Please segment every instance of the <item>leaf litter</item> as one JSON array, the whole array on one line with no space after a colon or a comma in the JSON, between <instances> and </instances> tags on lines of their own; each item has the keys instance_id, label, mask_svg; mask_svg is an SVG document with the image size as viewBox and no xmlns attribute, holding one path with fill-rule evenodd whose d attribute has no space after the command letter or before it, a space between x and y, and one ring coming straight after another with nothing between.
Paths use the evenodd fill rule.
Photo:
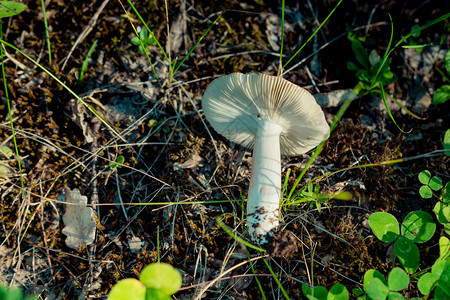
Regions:
<instances>
[{"instance_id":1,"label":"leaf litter","mask_svg":"<svg viewBox=\"0 0 450 300\"><path fill-rule=\"evenodd\" d=\"M3 274L15 272L23 279L19 284L30 290L32 285L39 286L38 277L47 278L48 292L42 294L44 298L74 299L85 296L102 298L118 279L137 276L143 266L161 259L182 270L185 278L185 289L176 297L193 300L195 292L188 279L195 278L201 289L207 279L216 279L228 267L246 259L243 252L237 261L231 258L237 243L217 226L214 218L226 213L225 224L245 236L240 219L245 203L207 204L208 200L238 200L246 194L251 160L241 157L245 150L224 141L214 132L208 133L202 118L200 98L207 84L213 77L232 72L269 72L279 58L275 55L250 52L276 48L280 9L272 5L260 6L255 2L242 4L260 14L226 13L176 75L176 86L160 90L145 57L138 54L128 41L134 35L120 9L111 2L99 13L95 28L95 38L99 38L99 52L93 54L83 85L76 87L80 93L92 94L118 129L131 131L126 145L121 145L104 129L92 130L91 115L79 109L78 114L70 111L70 96L38 73L16 81L10 88L17 96L13 113L18 130L35 131L43 138L37 142L29 135L21 135L20 144L24 156L27 190L32 203L45 203L70 186L69 195L78 207L64 226L84 232L68 245L62 227L52 227L44 241L38 219L27 218L29 235L21 243L22 250L37 253L37 245L47 245L50 253L38 252L52 261L53 269L61 271L51 278L48 273L35 273L33 280L27 280L33 271L13 268L2 269ZM324 188L349 190L355 197L351 202L330 201L330 208L319 214L302 206L287 209L285 215L286 227L297 233L296 239L306 252L305 256L296 256L293 260L273 259L270 263L281 275L282 284L293 296L298 292L299 280L308 281L302 259L308 265L314 265L314 273L326 286L344 280L348 286L358 281L362 271L371 267L386 268L382 249L370 239L370 231L361 225L367 218L367 210L392 209L400 212L423 206L413 193L415 182L408 174L417 172L421 164L351 170L320 183ZM429 117L425 124L415 123L422 137L420 141L403 139L373 105L367 96L354 103L330 139L321 159L308 173L307 179L341 168L364 163L359 159L365 155L373 162L417 154L439 146L439 128L448 124L436 108L427 105ZM343 39L316 54L319 71L310 74L301 67L287 74L286 78L303 85L309 84L332 104L327 109L328 118L332 117L343 97L331 94L336 90L348 91L356 78L341 65L352 52ZM169 1L171 39L180 41L180 33L188 45L198 38L210 21L209 15L226 8L242 10L241 4L201 2L180 12L179 1ZM66 32L67 40L53 39L53 50L58 58L66 58L79 34L89 26L89 17L79 19L79 12L86 16L96 15L98 7L78 2L62 9L50 1L46 11L55 11L50 21L53 33ZM213 287L206 297L259 298L259 290L247 264ZM315 21L306 5L292 9L293 17L287 17L286 54L292 53L315 28ZM332 38L346 32L345 26L366 25L369 6L362 4L357 13L350 4L335 16L338 20L323 29L317 40L318 46L329 43L323 37ZM35 31L26 27L23 17L19 15L12 23L9 38L33 53L39 53L43 48ZM15 215L13 195L21 192L11 184L4 189L2 212L6 219L5 227L12 235L5 242L9 249L17 248L18 235L14 229ZM84 42L77 44L61 76L70 83L85 57L94 34L92 31ZM163 6L144 6L139 7L160 40L164 42L166 31ZM91 178L96 178L102 206L90 207L86 205L88 200L79 190L89 192L92 187ZM291 185L305 164L303 158L284 158L284 163L292 172L287 184ZM257 273L266 291L278 293L267 269L257 263ZM159 77L168 78L168 65L160 59L158 49L150 48ZM409 74L398 61L396 73L404 78L393 91L409 91ZM125 165L115 169L109 181L106 174L111 158L125 156ZM68 153L41 151L38 145L50 141ZM383 26L376 26L370 35L381 36L379 48L386 44ZM50 205L45 204L42 217L44 228L49 228ZM15 66L10 60L7 65L7 82L14 82ZM425 162L445 173L445 164L432 159ZM406 5L404 9L405 24L411 24L413 11ZM121 196L129 217L124 217L115 200ZM385 8L375 10L374 20L385 21ZM405 30L401 14L393 16L400 32ZM145 206L128 204L147 204L152 202L171 202L170 206ZM272 28L263 16L266 12L277 17ZM179 85L189 92L192 102L178 94ZM182 53L188 46L174 43L171 48ZM318 4L319 16L329 8L325 4ZM1 126L1 136L11 135L7 126ZM93 139L99 140L98 149L89 148ZM431 12L426 17L419 15L420 22L433 18ZM7 163L17 174L17 165L11 160ZM97 171L93 171L92 156L97 158ZM87 245L93 250L89 253L78 250ZM54 96L46 98L44 89L51 90ZM408 116L400 115L401 122L411 122ZM201 204L180 205L189 201L200 201ZM52 128L50 119L55 120L59 128ZM73 205L60 205L68 212ZM30 205L30 216L38 212ZM347 18L344 12L353 13L354 18ZM218 53L229 55L217 60ZM347 243L335 238L344 236ZM2 121L7 116L2 108ZM249 279L238 284L239 278ZM314 51L306 47L305 54ZM111 84L119 87L107 90ZM72 19L78 22L62 22Z\"/></svg>"}]
</instances>

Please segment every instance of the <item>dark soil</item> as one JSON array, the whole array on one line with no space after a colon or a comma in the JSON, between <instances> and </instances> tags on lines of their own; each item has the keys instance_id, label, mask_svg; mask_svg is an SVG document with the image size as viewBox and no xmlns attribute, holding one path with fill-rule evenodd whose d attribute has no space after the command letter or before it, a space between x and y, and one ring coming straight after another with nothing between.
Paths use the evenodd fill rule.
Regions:
<instances>
[{"instance_id":1,"label":"dark soil","mask_svg":"<svg viewBox=\"0 0 450 300\"><path fill-rule=\"evenodd\" d=\"M221 216L226 225L246 241L245 204L251 169L251 152L227 141L210 127L201 110L202 95L209 83L216 77L233 72L277 74L279 52L270 45L270 16L281 16L281 2L248 1L168 1L169 25L174 29L178 19L185 28L173 37L171 58L181 60L223 10L223 16L188 57L170 82L167 64L158 46L148 47L155 74L147 59L130 41L135 34L119 2L111 0L100 13L90 33L76 45L77 40L98 11L103 1L48 1L47 10L52 60L50 64L40 1L25 1L29 9L17 16L2 19L3 38L37 61L99 112L112 127L107 127L59 83L14 49L5 47L10 57L4 61L6 83L21 164L21 174L16 155L7 160L0 157L12 170L7 179L0 176L1 198L0 281L47 299L104 298L118 280L138 276L143 267L159 260L171 264L183 274L183 287L173 298L193 300L207 283L221 276L221 272L247 260L262 254L237 242L218 225L216 218ZM405 161L400 163L353 169L317 180L323 194L339 190L352 192L352 200L327 200L320 213L308 203L287 206L283 211L285 228L294 234L286 237L298 251L267 260L291 299L301 299L301 282L330 288L338 281L350 289L360 286L365 271L374 268L387 275L392 266L388 256L389 246L377 240L366 223L371 212L388 211L401 220L412 210L431 211L436 200L423 200L419 194L418 173L426 169L446 182L450 179L448 156L440 154ZM390 108L399 127L412 133L402 134L387 114L379 94L370 94L359 98L352 103L330 137L324 150L306 174L298 190L314 177L352 166L413 157L441 149L444 133L450 126L450 101L440 105L426 104L424 109L418 110L415 88L425 87L427 100L446 81L437 70L446 71L440 58L428 72L412 68L405 57L405 50L400 47L392 53L391 69L399 79L385 88L386 92L403 102L421 118L415 118L395 106ZM355 60L346 32L353 30L368 41L365 46L383 56L390 39L390 14L394 25L393 45L409 32L414 25L422 25L449 12L448 1L379 1L344 1L317 35L287 67L291 67L325 44L318 54L286 74L284 78L304 87L314 94L352 88L359 81L345 63ZM307 2L286 1L284 62L293 55L334 7L338 1ZM66 208L64 188L79 189L94 209L97 224L95 242L76 250L67 246L62 217ZM227 274L204 294L205 299L263 299L249 263ZM164 1L149 0L133 3L164 49L167 42L167 25ZM448 20L429 27L413 40L419 44L435 44L441 49L449 49ZM254 271L268 299L283 299L283 295L264 262L260 259L253 262ZM14 147L5 90L0 89L0 146ZM292 169L287 185L291 188L312 153L283 159L283 179L287 168ZM431 242L420 245L422 266L430 266L439 254L437 233ZM97 44L82 80L78 75L94 40ZM404 293L407 297L420 296L414 281ZM327 119L331 121L339 107L324 107ZM127 2L122 2L136 26L141 25ZM124 165L115 168L110 165L121 155L125 158ZM111 128L121 133L124 140L119 139Z\"/></svg>"}]
</instances>

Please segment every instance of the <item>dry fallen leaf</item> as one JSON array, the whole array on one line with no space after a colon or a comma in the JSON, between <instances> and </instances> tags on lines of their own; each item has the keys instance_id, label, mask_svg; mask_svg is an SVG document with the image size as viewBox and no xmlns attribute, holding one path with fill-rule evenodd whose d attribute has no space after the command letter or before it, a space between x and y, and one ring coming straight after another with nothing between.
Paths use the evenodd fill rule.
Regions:
<instances>
[{"instance_id":1,"label":"dry fallen leaf","mask_svg":"<svg viewBox=\"0 0 450 300\"><path fill-rule=\"evenodd\" d=\"M94 242L96 230L96 223L93 209L91 207L87 207L87 197L82 195L78 189L71 190L66 187L65 194L66 202L71 203L76 205L66 205L66 210L63 219L65 226L61 232L67 236L65 241L67 246L78 251L80 247L85 247Z\"/></svg>"}]
</instances>

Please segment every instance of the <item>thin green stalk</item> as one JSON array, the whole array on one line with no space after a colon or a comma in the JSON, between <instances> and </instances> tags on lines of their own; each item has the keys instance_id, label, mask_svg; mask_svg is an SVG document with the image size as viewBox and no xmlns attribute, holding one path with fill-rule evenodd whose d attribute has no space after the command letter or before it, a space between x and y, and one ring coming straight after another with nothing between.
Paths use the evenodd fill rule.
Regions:
<instances>
[{"instance_id":1,"label":"thin green stalk","mask_svg":"<svg viewBox=\"0 0 450 300\"><path fill-rule=\"evenodd\" d=\"M323 150L326 140L323 140L319 145L313 153L311 157L295 182L288 195L287 200L288 201L290 200L295 190L308 169L309 167L315 160ZM332 133L345 112L350 105L357 97L357 88L356 86L353 92L342 105L337 113L330 126L330 134Z\"/></svg>"},{"instance_id":2,"label":"thin green stalk","mask_svg":"<svg viewBox=\"0 0 450 300\"><path fill-rule=\"evenodd\" d=\"M52 73L42 66L36 61L29 56L13 45L7 42L2 39L0 39L0 43L2 43L7 46L22 54L24 56L45 72L62 86L70 93L87 108L96 116L118 137L122 140L122 141L127 142L114 127L107 122L95 109L81 98L66 85Z\"/></svg>"},{"instance_id":3,"label":"thin green stalk","mask_svg":"<svg viewBox=\"0 0 450 300\"><path fill-rule=\"evenodd\" d=\"M384 88L382 82L380 81L379 83L382 99L386 108L387 111L391 119L397 127L401 132L406 134L411 132L412 130L411 128L409 131L405 131L402 129L400 127L395 120L391 112L387 103L386 98L384 91Z\"/></svg>"},{"instance_id":4,"label":"thin green stalk","mask_svg":"<svg viewBox=\"0 0 450 300\"><path fill-rule=\"evenodd\" d=\"M197 46L201 41L207 34L217 22L221 17L225 11L222 11L214 21L212 24L205 32L196 43L190 50L184 58L182 59L178 65L174 70L174 75L177 71L188 57L189 57L192 52Z\"/></svg>"},{"instance_id":5,"label":"thin green stalk","mask_svg":"<svg viewBox=\"0 0 450 300\"><path fill-rule=\"evenodd\" d=\"M157 44L162 51L167 61L167 59L168 59L166 54L162 47L152 32L142 18L139 13L130 0L128 0L128 2L138 16L142 23L143 23L147 30L155 40ZM146 45L140 39L141 46L143 47L144 51L152 69L154 75L157 81L159 86L162 87L162 85L152 63L147 50L146 49ZM119 0L119 4L120 3L132 26L137 36L139 37L139 34L136 29L134 25L131 21L131 17L129 16L128 12L125 8L120 0Z\"/></svg>"},{"instance_id":6,"label":"thin green stalk","mask_svg":"<svg viewBox=\"0 0 450 300\"><path fill-rule=\"evenodd\" d=\"M164 57L165 57L166 61L170 64L170 60L167 55L165 51L157 39L144 20L136 8L133 4L131 0L127 0L128 3L136 14L142 23L155 40L158 46L162 52Z\"/></svg>"},{"instance_id":7,"label":"thin green stalk","mask_svg":"<svg viewBox=\"0 0 450 300\"><path fill-rule=\"evenodd\" d=\"M374 87L375 82L377 82L377 79L379 75L391 52L390 51L391 45L393 40L394 30L393 22L391 17L389 13L388 17L389 16L391 24L391 32L390 37L387 48L386 47L385 53L383 56L382 61L379 68L378 69L376 74L371 83L371 88Z\"/></svg>"},{"instance_id":8,"label":"thin green stalk","mask_svg":"<svg viewBox=\"0 0 450 300\"><path fill-rule=\"evenodd\" d=\"M375 77L374 78L374 82L376 82L376 78L377 78L387 59L394 50L410 37L419 32L429 27L446 19L450 17L450 13L448 13L434 20L429 22L426 24L415 29L401 39L400 40L400 41L396 43L392 49L390 49L391 42L393 33L393 29L392 18L391 21L391 39L385 53L377 73Z\"/></svg>"},{"instance_id":9,"label":"thin green stalk","mask_svg":"<svg viewBox=\"0 0 450 300\"><path fill-rule=\"evenodd\" d=\"M160 249L159 234L159 224L157 227L157 260L159 264L160 262Z\"/></svg>"},{"instance_id":10,"label":"thin green stalk","mask_svg":"<svg viewBox=\"0 0 450 300\"><path fill-rule=\"evenodd\" d=\"M6 73L4 63L4 53L3 44L2 27L2 23L0 18L0 55L2 75L6 101L7 103L9 119L10 119L10 124L13 140L15 150L18 164L19 171L21 182L21 186L22 196L24 197L25 193L24 182L22 170L21 161L16 138L11 110L11 106L10 103L6 78Z\"/></svg>"},{"instance_id":11,"label":"thin green stalk","mask_svg":"<svg viewBox=\"0 0 450 300\"><path fill-rule=\"evenodd\" d=\"M41 0L41 4L45 29L47 44L48 53L49 57L49 62L50 66L52 62L51 53L51 46L49 32L47 19L46 14L45 1L43 0Z\"/></svg>"},{"instance_id":12,"label":"thin green stalk","mask_svg":"<svg viewBox=\"0 0 450 300\"><path fill-rule=\"evenodd\" d=\"M320 25L314 32L300 48L300 49L296 51L294 55L283 65L283 69L295 58L308 43L317 33L328 20L343 0L340 0L329 14Z\"/></svg>"},{"instance_id":13,"label":"thin green stalk","mask_svg":"<svg viewBox=\"0 0 450 300\"><path fill-rule=\"evenodd\" d=\"M418 32L450 17L450 13L448 13L422 26L417 28L405 36L390 49L393 37L393 25L391 21L391 37L386 51L377 73L376 77L377 77L387 59L392 52L407 39L411 36ZM353 90L352 95L343 103L330 126L330 134L332 133L338 122L342 117L345 112L353 100L357 98L357 96L361 90L361 87L358 83ZM316 149L305 167L302 171L292 187L290 192L286 200L289 201L294 193L298 185L309 167L323 150L326 141L323 141ZM341 1L335 6L335 10L338 4L339 5ZM289 60L285 65L291 61Z\"/></svg>"},{"instance_id":14,"label":"thin green stalk","mask_svg":"<svg viewBox=\"0 0 450 300\"><path fill-rule=\"evenodd\" d=\"M283 287L281 283L275 273L270 266L267 261L263 256L262 258L263 260L273 277L275 281L279 287L285 297L285 299L290 300L290 299L286 291Z\"/></svg>"},{"instance_id":15,"label":"thin green stalk","mask_svg":"<svg viewBox=\"0 0 450 300\"><path fill-rule=\"evenodd\" d=\"M253 273L255 275L254 278L257 284L261 294L264 300L267 300L266 296L264 292L264 290L258 278L258 276L256 276L256 271L253 265L253 263L250 258L250 256L248 250L249 249L246 249L246 253Z\"/></svg>"},{"instance_id":16,"label":"thin green stalk","mask_svg":"<svg viewBox=\"0 0 450 300\"><path fill-rule=\"evenodd\" d=\"M426 118L419 117L419 116L415 114L403 105L396 99L394 97L390 97L389 95L389 98L403 110L409 115L413 117L414 118L421 120L425 120Z\"/></svg>"},{"instance_id":17,"label":"thin green stalk","mask_svg":"<svg viewBox=\"0 0 450 300\"><path fill-rule=\"evenodd\" d=\"M436 150L430 153L423 154L410 157L401 158L392 160L375 163L364 164L360 165L356 165L340 169L336 171L325 174L312 178L309 182L314 182L340 173L355 169L367 168L372 167L376 167L400 163L417 159L422 159L428 157L437 156L446 151L444 148L440 150ZM306 188L308 186L305 186L294 194L294 198Z\"/></svg>"},{"instance_id":18,"label":"thin green stalk","mask_svg":"<svg viewBox=\"0 0 450 300\"><path fill-rule=\"evenodd\" d=\"M97 45L98 40L95 40L90 49L84 61L83 62L80 72L79 78L79 82L80 82L84 79L84 75L87 69L89 62L90 58L92 55Z\"/></svg>"},{"instance_id":19,"label":"thin green stalk","mask_svg":"<svg viewBox=\"0 0 450 300\"><path fill-rule=\"evenodd\" d=\"M239 242L246 246L246 247L251 248L257 250L261 252L265 252L267 251L254 245L237 236L222 220L224 215L223 215L216 217L216 221L223 230L234 239Z\"/></svg>"},{"instance_id":20,"label":"thin green stalk","mask_svg":"<svg viewBox=\"0 0 450 300\"><path fill-rule=\"evenodd\" d=\"M279 63L278 76L282 76L281 75L283 72L283 68L282 59L283 55L284 37L284 26L285 8L285 0L282 0L282 11L281 30L281 37L280 52Z\"/></svg>"}]
</instances>

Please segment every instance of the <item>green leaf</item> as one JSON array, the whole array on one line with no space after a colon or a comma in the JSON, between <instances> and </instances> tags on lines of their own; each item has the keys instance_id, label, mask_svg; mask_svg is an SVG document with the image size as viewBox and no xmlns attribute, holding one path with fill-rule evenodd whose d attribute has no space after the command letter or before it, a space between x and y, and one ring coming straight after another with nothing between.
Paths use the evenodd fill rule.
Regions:
<instances>
[{"instance_id":1,"label":"green leaf","mask_svg":"<svg viewBox=\"0 0 450 300\"><path fill-rule=\"evenodd\" d=\"M449 150L450 150L450 129L446 129L448 130L445 133L443 143L444 149ZM444 152L446 156L450 156L450 151L445 151L447 152Z\"/></svg>"},{"instance_id":2,"label":"green leaf","mask_svg":"<svg viewBox=\"0 0 450 300\"><path fill-rule=\"evenodd\" d=\"M399 224L396 218L392 215L388 213L384 212L376 212L371 214L368 220L369 225L377 238L384 242L388 243L394 241L399 235Z\"/></svg>"},{"instance_id":3,"label":"green leaf","mask_svg":"<svg viewBox=\"0 0 450 300\"><path fill-rule=\"evenodd\" d=\"M363 69L358 69L355 75L360 80L367 83L371 81L371 76L369 72L367 70Z\"/></svg>"},{"instance_id":4,"label":"green leaf","mask_svg":"<svg viewBox=\"0 0 450 300\"><path fill-rule=\"evenodd\" d=\"M450 51L449 49L446 53L444 60L444 63L448 74L449 73L450 75Z\"/></svg>"},{"instance_id":5,"label":"green leaf","mask_svg":"<svg viewBox=\"0 0 450 300\"><path fill-rule=\"evenodd\" d=\"M146 293L146 300L172 300L172 297L171 297L163 292L162 290L153 288L147 288ZM133 299L128 299L131 300Z\"/></svg>"},{"instance_id":6,"label":"green leaf","mask_svg":"<svg viewBox=\"0 0 450 300\"><path fill-rule=\"evenodd\" d=\"M7 158L11 158L13 154L13 152L9 147L5 146L0 146L0 156L5 156Z\"/></svg>"},{"instance_id":7,"label":"green leaf","mask_svg":"<svg viewBox=\"0 0 450 300\"><path fill-rule=\"evenodd\" d=\"M131 38L131 42L132 44L138 46L136 45L140 45L140 40L138 36L133 36L135 37Z\"/></svg>"},{"instance_id":8,"label":"green leaf","mask_svg":"<svg viewBox=\"0 0 450 300\"><path fill-rule=\"evenodd\" d=\"M450 181L448 182L447 182L443 190L442 191L442 202L445 204L450 205Z\"/></svg>"},{"instance_id":9,"label":"green leaf","mask_svg":"<svg viewBox=\"0 0 450 300\"><path fill-rule=\"evenodd\" d=\"M403 295L397 292L389 292L387 299L390 300L403 300L406 298Z\"/></svg>"},{"instance_id":10,"label":"green leaf","mask_svg":"<svg viewBox=\"0 0 450 300\"><path fill-rule=\"evenodd\" d=\"M111 290L108 296L107 300L128 300L132 299L139 300L145 300L146 290L145 286L138 280L133 278L124 279L119 281Z\"/></svg>"},{"instance_id":11,"label":"green leaf","mask_svg":"<svg viewBox=\"0 0 450 300\"><path fill-rule=\"evenodd\" d=\"M142 270L139 278L142 283L148 288L153 288L162 290L165 294L170 295L175 294L180 288L182 284L182 278L180 273L173 267L169 264L163 263L155 263L147 266Z\"/></svg>"},{"instance_id":12,"label":"green leaf","mask_svg":"<svg viewBox=\"0 0 450 300\"><path fill-rule=\"evenodd\" d=\"M347 69L352 70L350 71L355 71L359 69L357 65L353 62L349 61L347 61L346 65Z\"/></svg>"},{"instance_id":13,"label":"green leaf","mask_svg":"<svg viewBox=\"0 0 450 300\"><path fill-rule=\"evenodd\" d=\"M307 284L303 283L302 286L302 291L305 296L310 300L326 300L328 295L328 292L326 288L322 286L315 286L312 290Z\"/></svg>"},{"instance_id":14,"label":"green leaf","mask_svg":"<svg viewBox=\"0 0 450 300\"><path fill-rule=\"evenodd\" d=\"M389 293L389 290L387 286L378 278L374 278L366 285L365 290L366 294L368 295L370 299L378 299L382 300L386 299Z\"/></svg>"},{"instance_id":15,"label":"green leaf","mask_svg":"<svg viewBox=\"0 0 450 300\"><path fill-rule=\"evenodd\" d=\"M427 185L423 185L419 190L419 194L420 194L422 198L427 199L431 198L433 195L431 188Z\"/></svg>"},{"instance_id":16,"label":"green leaf","mask_svg":"<svg viewBox=\"0 0 450 300\"><path fill-rule=\"evenodd\" d=\"M370 64L370 65L375 66L375 65L380 63L381 58L380 57L376 51L377 50L373 50L370 52L369 59L368 57Z\"/></svg>"},{"instance_id":17,"label":"green leaf","mask_svg":"<svg viewBox=\"0 0 450 300\"><path fill-rule=\"evenodd\" d=\"M440 177L434 176L433 176L430 181L429 184L430 188L436 191L440 190L443 186L442 179Z\"/></svg>"},{"instance_id":18,"label":"green leaf","mask_svg":"<svg viewBox=\"0 0 450 300\"><path fill-rule=\"evenodd\" d=\"M366 271L365 276L364 274L363 285L365 290L369 282L370 282L375 278L377 278L383 282L383 284L387 286L387 282L385 278L379 271L373 269L369 269L371 270Z\"/></svg>"},{"instance_id":19,"label":"green leaf","mask_svg":"<svg viewBox=\"0 0 450 300\"><path fill-rule=\"evenodd\" d=\"M420 277L417 284L419 290L423 295L427 295L431 293L431 292L435 286L439 278L440 277L432 273L426 273Z\"/></svg>"},{"instance_id":20,"label":"green leaf","mask_svg":"<svg viewBox=\"0 0 450 300\"><path fill-rule=\"evenodd\" d=\"M448 299L450 295L450 262L449 262L445 260L435 263L432 268L432 274L436 274L439 278L437 287L435 291L435 295L436 299Z\"/></svg>"},{"instance_id":21,"label":"green leaf","mask_svg":"<svg viewBox=\"0 0 450 300\"><path fill-rule=\"evenodd\" d=\"M8 17L16 15L20 13L26 9L28 7L24 4L12 1L0 1L0 19L6 17Z\"/></svg>"},{"instance_id":22,"label":"green leaf","mask_svg":"<svg viewBox=\"0 0 450 300\"><path fill-rule=\"evenodd\" d=\"M431 173L427 170L423 170L425 171L420 172L418 176L419 181L423 184L426 185L428 185L431 179Z\"/></svg>"},{"instance_id":23,"label":"green leaf","mask_svg":"<svg viewBox=\"0 0 450 300\"><path fill-rule=\"evenodd\" d=\"M355 55L355 57L360 64L366 69L369 69L369 60L367 52L365 48L363 47L361 42L357 40L353 40L352 43L352 50Z\"/></svg>"},{"instance_id":24,"label":"green leaf","mask_svg":"<svg viewBox=\"0 0 450 300\"><path fill-rule=\"evenodd\" d=\"M450 257L450 241L447 237L443 236L441 236L439 240L439 244L440 254L439 258L436 261L436 263L443 260L448 260Z\"/></svg>"},{"instance_id":25,"label":"green leaf","mask_svg":"<svg viewBox=\"0 0 450 300\"><path fill-rule=\"evenodd\" d=\"M156 43L156 39L152 37L148 37L150 38L145 39L145 44L150 45L155 45Z\"/></svg>"},{"instance_id":26,"label":"green leaf","mask_svg":"<svg viewBox=\"0 0 450 300\"><path fill-rule=\"evenodd\" d=\"M23 294L21 289L19 288L13 288L3 287L1 284L0 287L0 299L3 300L22 300L23 298Z\"/></svg>"},{"instance_id":27,"label":"green leaf","mask_svg":"<svg viewBox=\"0 0 450 300\"><path fill-rule=\"evenodd\" d=\"M433 96L433 104L440 104L444 103L450 99L450 85L443 85L436 90Z\"/></svg>"},{"instance_id":28,"label":"green leaf","mask_svg":"<svg viewBox=\"0 0 450 300\"><path fill-rule=\"evenodd\" d=\"M399 291L404 289L408 286L409 282L409 275L405 273L402 269L401 269L397 267L392 269L388 277L388 286L391 291Z\"/></svg>"},{"instance_id":29,"label":"green leaf","mask_svg":"<svg viewBox=\"0 0 450 300\"><path fill-rule=\"evenodd\" d=\"M393 72L389 71L389 72L382 73L382 76L387 79L393 79L395 75ZM386 83L384 82L382 83L386 84L387 82Z\"/></svg>"},{"instance_id":30,"label":"green leaf","mask_svg":"<svg viewBox=\"0 0 450 300\"><path fill-rule=\"evenodd\" d=\"M450 221L450 207L439 201L438 201L433 209L433 213L434 212L439 223L444 224L449 223Z\"/></svg>"},{"instance_id":31,"label":"green leaf","mask_svg":"<svg viewBox=\"0 0 450 300\"><path fill-rule=\"evenodd\" d=\"M434 221L432 216L428 213L423 211L413 211L408 214L405 218L402 224L401 228L401 232L403 236L414 242L419 243L423 243L429 240L433 235L436 229L436 225Z\"/></svg>"},{"instance_id":32,"label":"green leaf","mask_svg":"<svg viewBox=\"0 0 450 300\"><path fill-rule=\"evenodd\" d=\"M355 288L352 290L352 292L353 294L357 296L360 296L364 294L364 291L359 287Z\"/></svg>"},{"instance_id":33,"label":"green leaf","mask_svg":"<svg viewBox=\"0 0 450 300\"><path fill-rule=\"evenodd\" d=\"M331 289L328 293L327 298L327 300L348 300L349 298L349 293L346 287L344 286L340 283L336 283Z\"/></svg>"},{"instance_id":34,"label":"green leaf","mask_svg":"<svg viewBox=\"0 0 450 300\"><path fill-rule=\"evenodd\" d=\"M117 158L117 163L119 164L123 164L125 160L124 157L125 156L119 155Z\"/></svg>"},{"instance_id":35,"label":"green leaf","mask_svg":"<svg viewBox=\"0 0 450 300\"><path fill-rule=\"evenodd\" d=\"M417 269L419 265L420 257L419 250L415 243L404 237L399 237L394 244L394 250L395 254L399 259L402 265L408 273L414 273Z\"/></svg>"},{"instance_id":36,"label":"green leaf","mask_svg":"<svg viewBox=\"0 0 450 300\"><path fill-rule=\"evenodd\" d=\"M146 28L142 28L140 32L139 31L139 36L140 40L145 41L145 40L148 36L148 32Z\"/></svg>"},{"instance_id":37,"label":"green leaf","mask_svg":"<svg viewBox=\"0 0 450 300\"><path fill-rule=\"evenodd\" d=\"M446 223L448 224L444 224L444 232L448 234L449 236L450 234L450 223Z\"/></svg>"}]
</instances>

